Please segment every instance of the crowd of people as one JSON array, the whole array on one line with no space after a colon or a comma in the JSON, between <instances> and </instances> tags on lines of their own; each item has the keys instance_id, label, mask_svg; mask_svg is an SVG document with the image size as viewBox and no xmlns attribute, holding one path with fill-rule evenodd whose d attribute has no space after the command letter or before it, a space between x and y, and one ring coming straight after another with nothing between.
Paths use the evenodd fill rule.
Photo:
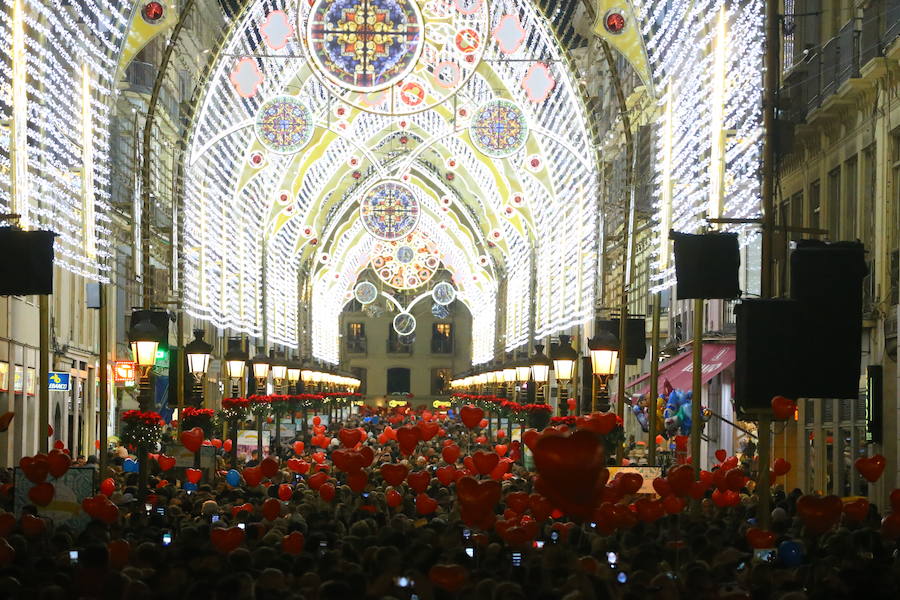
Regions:
<instances>
[{"instance_id":1,"label":"crowd of people","mask_svg":"<svg viewBox=\"0 0 900 600\"><path fill-rule=\"evenodd\" d=\"M443 483L435 471L446 463L442 452L449 438L462 449L460 463L477 448L494 448L456 419L440 420L441 434L417 444L415 452L403 453L396 438L386 439L384 415L355 416L325 425L329 443L322 449L306 441L299 455L287 452L309 468L305 472L281 459L276 473L256 485L227 483L228 455L219 449L220 470L186 489L184 469L161 470L153 463L147 500L139 500L138 473L125 472L123 453L112 451L109 471L98 476L115 480L115 491L108 497L119 509L114 519L94 519L81 528L44 519L40 528L29 522L42 514L38 506L26 505L20 517L0 515L0 598L43 600L94 598L114 600L184 599L199 600L342 600L346 599L597 600L608 598L713 599L900 598L900 561L897 541L881 534L879 509L872 504L862 519L844 520L824 532L812 532L796 514L801 491L773 488L771 530L774 550L755 551L746 535L757 524L757 499L744 488L736 505L719 508L708 489L696 507L613 530L587 519L575 521L557 512L537 523L526 543L512 543L495 527L475 527L461 514L455 482ZM341 449L339 430L362 428L372 456L362 488L332 463ZM512 498L534 493L534 474L520 456L497 481L503 494L494 509L498 519L518 518ZM405 465L410 472L428 471L422 495L412 492L409 481L391 486L383 479L381 464ZM335 488L329 497L312 478L320 471ZM12 511L10 493L4 495L5 510ZM11 472L0 474L3 483L11 483ZM435 503L422 508L423 495ZM409 412L406 422L422 418Z\"/></svg>"}]
</instances>

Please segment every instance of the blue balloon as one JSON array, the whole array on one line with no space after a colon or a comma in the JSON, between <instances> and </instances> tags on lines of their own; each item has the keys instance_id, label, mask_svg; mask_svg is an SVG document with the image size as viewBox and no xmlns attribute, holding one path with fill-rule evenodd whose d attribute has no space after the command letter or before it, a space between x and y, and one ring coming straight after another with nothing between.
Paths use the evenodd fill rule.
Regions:
<instances>
[{"instance_id":1,"label":"blue balloon","mask_svg":"<svg viewBox=\"0 0 900 600\"><path fill-rule=\"evenodd\" d=\"M232 469L227 472L226 477L226 481L230 486L235 487L239 485L241 477L239 472L233 469Z\"/></svg>"},{"instance_id":2,"label":"blue balloon","mask_svg":"<svg viewBox=\"0 0 900 600\"><path fill-rule=\"evenodd\" d=\"M130 458L126 458L124 462L123 467L123 471L127 473L134 472L139 472L139 467L138 462Z\"/></svg>"},{"instance_id":3,"label":"blue balloon","mask_svg":"<svg viewBox=\"0 0 900 600\"><path fill-rule=\"evenodd\" d=\"M190 482L185 482L183 485L183 489L186 491L195 491L198 489L198 485L196 483Z\"/></svg>"},{"instance_id":4,"label":"blue balloon","mask_svg":"<svg viewBox=\"0 0 900 600\"><path fill-rule=\"evenodd\" d=\"M782 541L778 548L778 557L782 564L788 567L795 567L801 565L803 562L804 556L802 544L791 540Z\"/></svg>"}]
</instances>

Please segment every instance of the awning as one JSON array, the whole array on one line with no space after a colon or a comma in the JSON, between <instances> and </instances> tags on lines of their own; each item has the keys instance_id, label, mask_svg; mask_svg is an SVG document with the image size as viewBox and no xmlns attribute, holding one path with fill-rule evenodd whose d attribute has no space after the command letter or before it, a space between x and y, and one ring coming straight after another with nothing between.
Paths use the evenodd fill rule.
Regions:
<instances>
[{"instance_id":1,"label":"awning","mask_svg":"<svg viewBox=\"0 0 900 600\"><path fill-rule=\"evenodd\" d=\"M673 389L691 390L693 381L693 351L688 351L670 359L660 365L658 377L658 390L663 391L666 380ZM736 353L734 343L704 343L702 351L702 380L704 384L734 363ZM649 374L646 374L626 384L626 388L632 394L646 395L649 391Z\"/></svg>"}]
</instances>

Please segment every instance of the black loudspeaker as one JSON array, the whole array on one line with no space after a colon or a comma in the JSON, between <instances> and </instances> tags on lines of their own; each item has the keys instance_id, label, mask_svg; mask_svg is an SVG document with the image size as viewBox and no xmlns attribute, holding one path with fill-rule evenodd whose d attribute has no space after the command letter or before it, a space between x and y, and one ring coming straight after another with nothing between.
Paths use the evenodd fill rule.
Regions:
<instances>
[{"instance_id":1,"label":"black loudspeaker","mask_svg":"<svg viewBox=\"0 0 900 600\"><path fill-rule=\"evenodd\" d=\"M800 396L812 398L857 398L860 391L862 327L862 282L868 271L865 261L863 244L855 242L840 242L831 244L803 239L791 255L791 296L803 306L797 323L802 334L798 339L797 356L801 385L799 390Z\"/></svg>"},{"instance_id":2,"label":"black loudspeaker","mask_svg":"<svg viewBox=\"0 0 900 600\"><path fill-rule=\"evenodd\" d=\"M53 246L55 233L48 231L24 231L2 226L0 230L0 256L5 257L0 263L0 295L48 295L53 293L53 272L54 250Z\"/></svg>"},{"instance_id":3,"label":"black loudspeaker","mask_svg":"<svg viewBox=\"0 0 900 600\"><path fill-rule=\"evenodd\" d=\"M800 303L790 300L766 300L746 299L736 306L736 354L734 399L739 411L746 414L771 407L771 399L777 395L798 398L796 332L795 325L802 309Z\"/></svg>"},{"instance_id":4,"label":"black loudspeaker","mask_svg":"<svg viewBox=\"0 0 900 600\"><path fill-rule=\"evenodd\" d=\"M637 361L646 357L647 352L646 339L646 320L643 318L628 318L626 325L626 364L637 364ZM619 338L619 318L608 320L597 320L595 330L608 332Z\"/></svg>"},{"instance_id":5,"label":"black loudspeaker","mask_svg":"<svg viewBox=\"0 0 900 600\"><path fill-rule=\"evenodd\" d=\"M736 233L715 233L700 235L686 234L672 231L669 236L674 242L674 249L678 299L732 299L740 296L739 281L740 253L738 238Z\"/></svg>"}]
</instances>

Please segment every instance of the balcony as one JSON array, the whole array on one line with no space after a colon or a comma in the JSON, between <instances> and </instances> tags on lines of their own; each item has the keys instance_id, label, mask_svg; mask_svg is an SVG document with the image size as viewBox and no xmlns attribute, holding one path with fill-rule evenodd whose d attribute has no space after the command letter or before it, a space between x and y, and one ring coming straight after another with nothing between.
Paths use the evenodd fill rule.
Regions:
<instances>
[{"instance_id":1,"label":"balcony","mask_svg":"<svg viewBox=\"0 0 900 600\"><path fill-rule=\"evenodd\" d=\"M413 352L413 348L412 344L404 343L396 339L389 339L386 343L386 350L387 354L394 355L411 356Z\"/></svg>"},{"instance_id":2,"label":"balcony","mask_svg":"<svg viewBox=\"0 0 900 600\"><path fill-rule=\"evenodd\" d=\"M816 120L829 120L835 117L840 109L855 104L858 94L873 83L883 68L884 56L900 34L900 0L886 0L874 3L864 10L862 18L851 20L841 28L837 35L820 47L811 48L801 62L796 63L785 76L782 98L786 100L786 117L793 123L810 123Z\"/></svg>"},{"instance_id":3,"label":"balcony","mask_svg":"<svg viewBox=\"0 0 900 600\"><path fill-rule=\"evenodd\" d=\"M365 356L367 353L367 340L364 338L350 338L346 340L346 353L351 356Z\"/></svg>"},{"instance_id":4,"label":"balcony","mask_svg":"<svg viewBox=\"0 0 900 600\"><path fill-rule=\"evenodd\" d=\"M453 339L441 336L432 337L431 344L431 354L437 354L442 355L453 354L454 350Z\"/></svg>"}]
</instances>

